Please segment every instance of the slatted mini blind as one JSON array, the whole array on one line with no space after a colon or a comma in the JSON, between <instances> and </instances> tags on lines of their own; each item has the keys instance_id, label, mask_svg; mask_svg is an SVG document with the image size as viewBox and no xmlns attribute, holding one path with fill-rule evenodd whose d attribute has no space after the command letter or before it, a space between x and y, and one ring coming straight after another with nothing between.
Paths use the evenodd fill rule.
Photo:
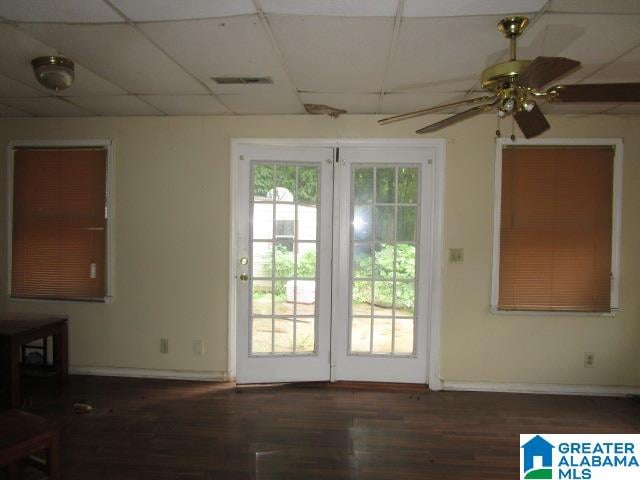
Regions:
<instances>
[{"instance_id":1,"label":"slatted mini blind","mask_svg":"<svg viewBox=\"0 0 640 480\"><path fill-rule=\"evenodd\" d=\"M504 149L502 153L502 193L501 204L499 309L510 310L600 312L610 312L613 184L614 151L612 147L541 147L520 146Z\"/></svg>"},{"instance_id":2,"label":"slatted mini blind","mask_svg":"<svg viewBox=\"0 0 640 480\"><path fill-rule=\"evenodd\" d=\"M12 274L11 285L13 297L63 299L100 300L105 296L106 221L105 216L107 150L102 148L88 149L49 149L25 148L14 151L12 255Z\"/></svg>"}]
</instances>

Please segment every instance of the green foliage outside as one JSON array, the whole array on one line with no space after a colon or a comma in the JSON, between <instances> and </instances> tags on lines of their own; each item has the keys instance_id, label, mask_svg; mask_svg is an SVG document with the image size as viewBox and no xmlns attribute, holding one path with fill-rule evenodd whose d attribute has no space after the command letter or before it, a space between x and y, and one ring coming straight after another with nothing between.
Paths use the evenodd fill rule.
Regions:
<instances>
[{"instance_id":1,"label":"green foliage outside","mask_svg":"<svg viewBox=\"0 0 640 480\"><path fill-rule=\"evenodd\" d=\"M275 272L273 276L278 277L294 277L294 253L288 250L286 246L282 245L276 245L275 250ZM316 253L313 249L298 256L298 265L297 278L314 278L316 270ZM286 281L275 281L275 292L276 301L284 301L286 296L285 285ZM265 267L265 276L272 276L272 266L268 261Z\"/></svg>"},{"instance_id":2,"label":"green foliage outside","mask_svg":"<svg viewBox=\"0 0 640 480\"><path fill-rule=\"evenodd\" d=\"M262 197L267 197L268 193L276 187L285 188L291 192L295 201L302 203L315 203L317 200L317 167L276 166L268 165L259 165L253 169L254 195ZM298 185L296 189L296 167L298 171Z\"/></svg>"},{"instance_id":3,"label":"green foliage outside","mask_svg":"<svg viewBox=\"0 0 640 480\"><path fill-rule=\"evenodd\" d=\"M415 245L403 244L398 244L396 256L396 279L413 279L415 275ZM374 253L375 279L393 279L394 244L382 244L380 249ZM413 310L415 304L414 282L396 282L396 308ZM376 281L376 287L374 304L384 307L390 307L393 302L393 281ZM353 286L353 301L359 303L370 303L372 298L371 285L368 281L360 282L356 280ZM356 257L354 263L354 279L370 277L372 257L365 254Z\"/></svg>"}]
</instances>

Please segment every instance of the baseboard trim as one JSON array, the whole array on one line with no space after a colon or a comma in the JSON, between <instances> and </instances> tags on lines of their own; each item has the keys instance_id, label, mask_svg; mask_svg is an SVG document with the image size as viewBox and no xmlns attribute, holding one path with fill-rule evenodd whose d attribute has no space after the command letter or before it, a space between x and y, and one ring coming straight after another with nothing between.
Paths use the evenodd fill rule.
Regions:
<instances>
[{"instance_id":1,"label":"baseboard trim","mask_svg":"<svg viewBox=\"0 0 640 480\"><path fill-rule=\"evenodd\" d=\"M174 370L144 369L117 367L75 366L69 368L69 374L76 375L111 376L118 377L143 378L169 379L180 380L210 381L223 382L228 381L228 376L226 372L214 371L196 371Z\"/></svg>"},{"instance_id":2,"label":"baseboard trim","mask_svg":"<svg viewBox=\"0 0 640 480\"><path fill-rule=\"evenodd\" d=\"M640 387L624 386L571 385L555 384L500 383L499 383L443 381L443 389L451 391L467 391L490 392L519 393L553 394L560 395L608 396L619 396L636 395L640 394Z\"/></svg>"}]
</instances>

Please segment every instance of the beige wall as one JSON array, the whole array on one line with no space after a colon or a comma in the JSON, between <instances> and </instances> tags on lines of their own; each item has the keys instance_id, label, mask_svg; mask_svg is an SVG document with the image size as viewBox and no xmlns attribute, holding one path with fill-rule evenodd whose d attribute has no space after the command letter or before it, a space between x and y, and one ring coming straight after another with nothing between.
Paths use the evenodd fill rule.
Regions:
<instances>
[{"instance_id":1,"label":"beige wall","mask_svg":"<svg viewBox=\"0 0 640 480\"><path fill-rule=\"evenodd\" d=\"M111 138L115 144L115 299L111 305L17 302L0 297L2 310L69 313L70 317L71 365L219 372L227 371L227 321L229 222L229 144L232 137L410 137L415 127L430 123L432 117L378 128L373 116L352 116L334 119L305 116L40 119L5 119L0 121L0 147L13 139L68 139ZM640 305L640 188L640 116L580 116L550 117L553 128L548 137L623 137L625 142L622 242L621 312L615 317L492 315L489 311L491 274L494 142L495 117L483 116L440 132L447 140L445 247L465 248L464 264L444 264L441 376L448 381L469 381L640 386ZM193 356L193 339L204 339L207 351L204 357ZM596 368L583 368L583 354L594 351ZM159 338L170 337L170 354L159 354ZM2 206L1 239L6 239L6 206ZM5 186L6 162L2 162L0 182ZM6 275L0 275L2 291L6 291ZM6 273L6 258L2 259L1 271Z\"/></svg>"}]
</instances>

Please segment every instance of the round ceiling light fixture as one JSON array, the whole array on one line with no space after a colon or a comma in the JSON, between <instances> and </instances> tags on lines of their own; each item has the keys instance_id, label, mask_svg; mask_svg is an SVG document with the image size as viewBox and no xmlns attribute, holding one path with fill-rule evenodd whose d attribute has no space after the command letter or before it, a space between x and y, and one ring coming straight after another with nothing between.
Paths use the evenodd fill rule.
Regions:
<instances>
[{"instance_id":1,"label":"round ceiling light fixture","mask_svg":"<svg viewBox=\"0 0 640 480\"><path fill-rule=\"evenodd\" d=\"M74 62L62 56L42 56L32 60L32 66L36 77L39 83L45 87L57 91L64 90L72 85L74 80Z\"/></svg>"}]
</instances>

